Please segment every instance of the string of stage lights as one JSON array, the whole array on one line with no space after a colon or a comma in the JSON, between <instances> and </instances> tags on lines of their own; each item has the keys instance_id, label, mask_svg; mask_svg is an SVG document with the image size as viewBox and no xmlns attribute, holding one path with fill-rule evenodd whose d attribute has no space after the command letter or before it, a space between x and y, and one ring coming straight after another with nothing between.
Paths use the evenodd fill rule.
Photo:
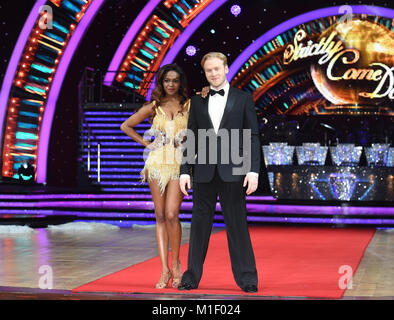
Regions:
<instances>
[{"instance_id":1,"label":"string of stage lights","mask_svg":"<svg viewBox=\"0 0 394 320\"><path fill-rule=\"evenodd\" d=\"M120 69L115 78L117 83L132 89L141 95L146 96L149 100L149 95L148 91L153 81L155 72L164 64L171 63L185 42L190 36L207 17L223 4L227 0L211 1L182 0L178 1L164 1L164 6L167 14L163 14L164 10L159 11L152 13L143 26L133 42L131 38L135 34L128 33L129 38L127 42L130 43L128 52L123 59L122 63L119 63L120 55L115 55L116 60L112 60L110 67L114 65L119 65ZM111 84L111 77L112 69L107 74L104 80L104 84ZM118 50L123 50L123 42Z\"/></svg>"},{"instance_id":2,"label":"string of stage lights","mask_svg":"<svg viewBox=\"0 0 394 320\"><path fill-rule=\"evenodd\" d=\"M5 135L3 152L4 156L3 171L3 176L8 177L13 177L21 162L26 162L35 165L38 149L38 134L41 127L46 100L53 80L53 76L56 70L63 53L63 51L76 27L74 23L67 23L62 19L57 21L53 21L51 31L43 29L36 23L26 44L16 74L17 74L12 91L8 113L6 120ZM64 2L63 6L76 14L85 11L87 7L82 7L76 13L76 8ZM43 11L39 16L38 21L48 19L48 12ZM75 16L75 23L79 21L79 18Z\"/></svg>"},{"instance_id":3,"label":"string of stage lights","mask_svg":"<svg viewBox=\"0 0 394 320\"><path fill-rule=\"evenodd\" d=\"M68 65L81 38L88 25L103 2L103 0L80 0L76 1L66 0L52 0L48 1L38 0L32 10L19 37L17 44L13 52L4 80L0 97L0 106L2 119L5 118L3 149L2 176L10 178L19 178L18 169L27 163L36 169L36 181L43 184L46 180L46 170L48 147L53 115L57 99ZM43 22L50 23L50 28L43 27Z\"/></svg>"}]
</instances>

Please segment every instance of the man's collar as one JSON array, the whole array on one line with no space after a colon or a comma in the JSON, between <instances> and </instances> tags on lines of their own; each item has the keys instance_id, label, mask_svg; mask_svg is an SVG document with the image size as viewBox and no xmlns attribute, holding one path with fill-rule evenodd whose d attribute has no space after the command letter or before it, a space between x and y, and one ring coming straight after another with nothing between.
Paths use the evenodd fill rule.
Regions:
<instances>
[{"instance_id":1,"label":"man's collar","mask_svg":"<svg viewBox=\"0 0 394 320\"><path fill-rule=\"evenodd\" d=\"M222 89L224 89L224 90L226 94L229 90L230 85L228 81L226 81L226 82L222 87L218 88L214 88L211 86L210 85L210 89L212 89L216 91L218 91Z\"/></svg>"}]
</instances>

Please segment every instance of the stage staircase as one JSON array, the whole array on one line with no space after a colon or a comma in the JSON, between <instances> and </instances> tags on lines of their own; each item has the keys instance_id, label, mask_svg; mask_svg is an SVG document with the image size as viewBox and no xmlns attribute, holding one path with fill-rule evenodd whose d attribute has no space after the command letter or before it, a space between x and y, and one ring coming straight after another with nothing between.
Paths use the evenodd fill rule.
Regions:
<instances>
[{"instance_id":1,"label":"stage staircase","mask_svg":"<svg viewBox=\"0 0 394 320\"><path fill-rule=\"evenodd\" d=\"M144 166L143 155L144 147L140 144L135 142L120 129L121 124L132 114L132 111L87 110L84 114L84 127L82 133L82 159L85 168L91 167L88 170L89 177L92 183L100 186L102 192L111 193L128 193L149 194L150 191L147 183L140 183L140 173ZM150 124L147 120L136 126L136 131L142 136L150 128ZM98 157L100 157L100 164L98 162ZM90 165L88 159L90 156ZM100 156L98 152L100 148Z\"/></svg>"}]
</instances>

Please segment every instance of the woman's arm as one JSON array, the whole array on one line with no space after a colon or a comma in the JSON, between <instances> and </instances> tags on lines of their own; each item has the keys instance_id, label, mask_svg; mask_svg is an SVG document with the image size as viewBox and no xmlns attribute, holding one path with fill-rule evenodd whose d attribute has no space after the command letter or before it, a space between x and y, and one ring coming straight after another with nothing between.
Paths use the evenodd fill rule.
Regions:
<instances>
[{"instance_id":1,"label":"woman's arm","mask_svg":"<svg viewBox=\"0 0 394 320\"><path fill-rule=\"evenodd\" d=\"M153 105L154 104L150 103L146 105L145 105L138 110L137 112L132 115L126 120L121 124L120 129L127 135L135 141L141 144L146 147L150 144L151 144L151 141L145 140L143 138L140 134L138 134L134 128L135 127L153 114Z\"/></svg>"}]
</instances>

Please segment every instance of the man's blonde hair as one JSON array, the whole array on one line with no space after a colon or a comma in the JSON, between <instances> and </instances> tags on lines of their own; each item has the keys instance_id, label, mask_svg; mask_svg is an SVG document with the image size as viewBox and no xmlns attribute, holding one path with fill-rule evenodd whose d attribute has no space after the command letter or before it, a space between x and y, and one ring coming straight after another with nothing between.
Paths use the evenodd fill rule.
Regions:
<instances>
[{"instance_id":1,"label":"man's blonde hair","mask_svg":"<svg viewBox=\"0 0 394 320\"><path fill-rule=\"evenodd\" d=\"M203 69L206 61L207 60L211 58L217 58L223 61L224 66L227 66L227 58L223 53L217 52L210 52L206 54L205 54L201 61L201 65Z\"/></svg>"}]
</instances>

